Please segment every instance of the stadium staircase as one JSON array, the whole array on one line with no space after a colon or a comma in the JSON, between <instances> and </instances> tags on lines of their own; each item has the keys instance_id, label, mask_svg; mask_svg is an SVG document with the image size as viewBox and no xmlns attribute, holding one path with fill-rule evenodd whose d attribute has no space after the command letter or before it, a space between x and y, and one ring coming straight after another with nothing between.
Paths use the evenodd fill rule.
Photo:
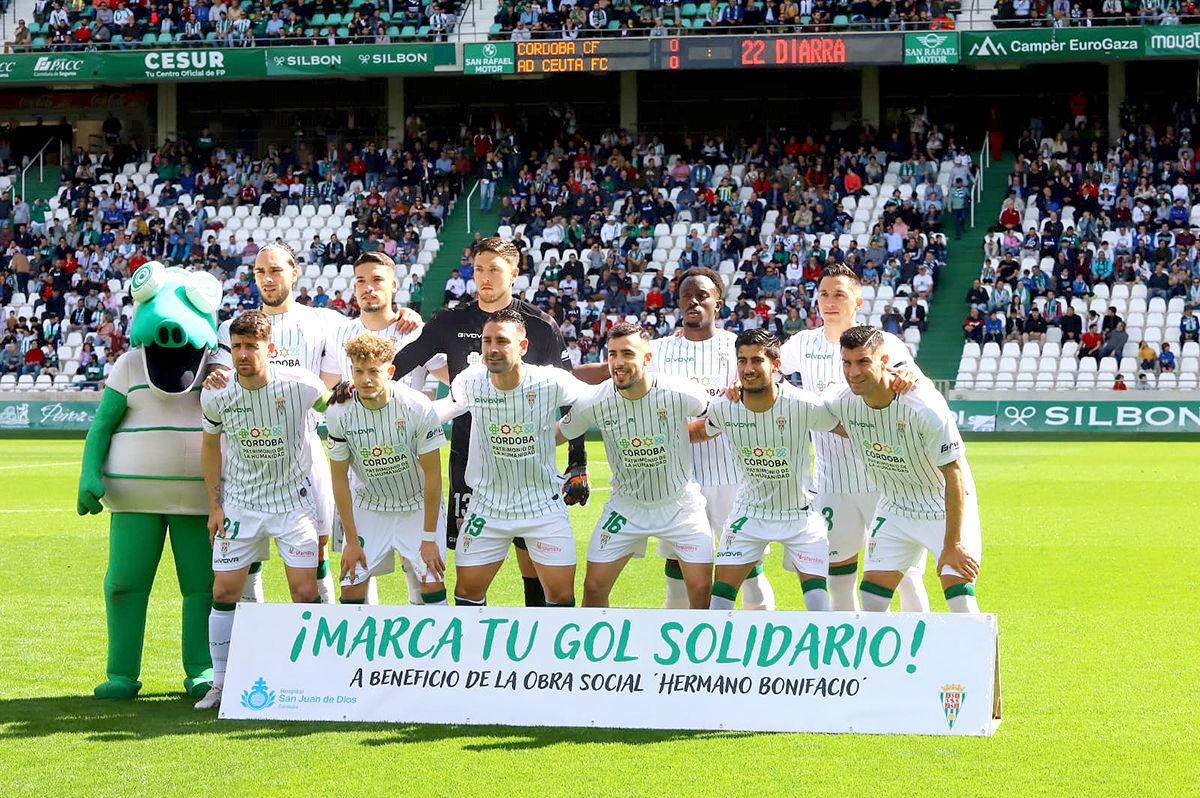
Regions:
<instances>
[{"instance_id":1,"label":"stadium staircase","mask_svg":"<svg viewBox=\"0 0 1200 798\"><path fill-rule=\"evenodd\" d=\"M60 185L61 168L57 166L46 165L41 171L42 175L39 179L39 168L35 165L28 169L25 175L25 200L31 204L36 199L40 198L47 201L56 195ZM12 189L14 194L21 194L22 186L19 168L12 177Z\"/></svg>"},{"instance_id":2,"label":"stadium staircase","mask_svg":"<svg viewBox=\"0 0 1200 798\"><path fill-rule=\"evenodd\" d=\"M456 27L456 38L462 42L485 42L494 24L494 20L499 7L499 0L470 0L463 4L459 21Z\"/></svg>"},{"instance_id":3,"label":"stadium staircase","mask_svg":"<svg viewBox=\"0 0 1200 798\"><path fill-rule=\"evenodd\" d=\"M476 230L481 231L485 237L493 234L496 226L497 211L483 214L479 211L479 191L472 193L473 183L468 183L471 187L464 186L463 192L446 219L439 232L440 248L424 278L424 298L422 306L422 314L427 320L441 308L446 284L453 270L457 269L464 249L471 245ZM507 194L509 187L509 180L498 181L496 194L498 207L499 198ZM471 202L470 218L474 229L467 228L468 206Z\"/></svg>"},{"instance_id":4,"label":"stadium staircase","mask_svg":"<svg viewBox=\"0 0 1200 798\"><path fill-rule=\"evenodd\" d=\"M965 231L962 241L949 241L946 263L941 273L930 307L928 330L922 336L918 359L922 371L930 378L936 380L953 380L956 376L962 351L963 335L962 324L966 314L966 293L981 270L984 239L1005 195L1008 174L1013 164L1013 158L1007 155L993 160L985 170L982 197L975 209L976 226ZM946 221L947 228L952 228L952 221Z\"/></svg>"}]
</instances>

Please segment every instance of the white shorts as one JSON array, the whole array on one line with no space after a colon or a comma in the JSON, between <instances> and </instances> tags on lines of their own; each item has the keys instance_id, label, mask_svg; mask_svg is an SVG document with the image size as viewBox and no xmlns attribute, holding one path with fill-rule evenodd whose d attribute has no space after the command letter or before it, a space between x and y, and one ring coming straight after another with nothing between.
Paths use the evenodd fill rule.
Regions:
<instances>
[{"instance_id":1,"label":"white shorts","mask_svg":"<svg viewBox=\"0 0 1200 798\"><path fill-rule=\"evenodd\" d=\"M940 558L945 536L945 521L941 519L914 519L880 508L868 545L864 571L906 571L925 560L926 551L932 553L935 561ZM981 527L977 499L970 495L963 510L962 542L970 555L981 561L982 550ZM942 574L964 576L956 571L947 567L942 569Z\"/></svg>"},{"instance_id":2,"label":"white shorts","mask_svg":"<svg viewBox=\"0 0 1200 798\"><path fill-rule=\"evenodd\" d=\"M514 537L524 538L528 553L535 563L550 566L574 566L577 562L577 553L567 510L561 502L556 502L554 507L539 518L505 519L484 517L470 512L460 528L455 557L456 566L481 566L503 561L506 557Z\"/></svg>"},{"instance_id":3,"label":"white shorts","mask_svg":"<svg viewBox=\"0 0 1200 798\"><path fill-rule=\"evenodd\" d=\"M733 507L737 492L737 484L733 485L701 485L700 490L705 499L705 508L710 530L723 530ZM659 539L657 545L657 553L661 558L673 558L672 549L664 540Z\"/></svg>"},{"instance_id":4,"label":"white shorts","mask_svg":"<svg viewBox=\"0 0 1200 798\"><path fill-rule=\"evenodd\" d=\"M408 565L418 582L423 583L437 581L428 571L420 553L420 547L424 531L424 508L408 513L375 511L355 506L354 521L367 563L367 569L356 568L353 581L348 577L342 579L341 584L347 586L363 584L369 577L392 573L395 569L395 553L399 555ZM438 523L436 532L439 551L444 562L446 555L445 515L441 510L439 501Z\"/></svg>"},{"instance_id":5,"label":"white shorts","mask_svg":"<svg viewBox=\"0 0 1200 798\"><path fill-rule=\"evenodd\" d=\"M870 528L874 521L879 498L878 492L863 493L818 493L813 507L828 536L830 562L837 563L858 556L859 552L866 546Z\"/></svg>"},{"instance_id":6,"label":"white shorts","mask_svg":"<svg viewBox=\"0 0 1200 798\"><path fill-rule=\"evenodd\" d=\"M642 507L614 498L606 502L590 539L587 557L588 561L601 563L614 562L631 555L638 558L645 557L648 538L653 535L666 545L670 556L688 563L713 563L713 546L712 533L705 511L705 500L698 486L689 486L675 503L661 507Z\"/></svg>"},{"instance_id":7,"label":"white shorts","mask_svg":"<svg viewBox=\"0 0 1200 798\"><path fill-rule=\"evenodd\" d=\"M303 508L281 513L263 513L249 510L227 503L224 508L226 518L225 529L214 541L212 557L212 569L217 572L235 571L270 558L270 540L275 538L277 551L287 567L316 569L318 556L318 539L314 514L309 508Z\"/></svg>"},{"instance_id":8,"label":"white shorts","mask_svg":"<svg viewBox=\"0 0 1200 798\"><path fill-rule=\"evenodd\" d=\"M331 471L325 446L317 432L313 430L308 436L308 443L312 460L312 470L310 476L310 487L316 510L315 516L318 535L324 537L331 536L336 515L333 496Z\"/></svg>"},{"instance_id":9,"label":"white shorts","mask_svg":"<svg viewBox=\"0 0 1200 798\"><path fill-rule=\"evenodd\" d=\"M741 522L738 530L728 526L719 538L716 565L752 565L762 560L769 544L773 542L782 544L784 549L784 569L794 572L824 577L828 570L829 557L828 544L824 521L820 516L810 513L802 520L772 521L748 518L732 520L735 525Z\"/></svg>"}]
</instances>

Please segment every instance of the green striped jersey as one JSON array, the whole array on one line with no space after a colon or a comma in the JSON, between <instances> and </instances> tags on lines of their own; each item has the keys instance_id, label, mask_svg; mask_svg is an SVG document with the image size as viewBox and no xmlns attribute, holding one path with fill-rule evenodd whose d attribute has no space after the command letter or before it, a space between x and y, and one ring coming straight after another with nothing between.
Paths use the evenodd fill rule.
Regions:
<instances>
[{"instance_id":1,"label":"green striped jersey","mask_svg":"<svg viewBox=\"0 0 1200 798\"><path fill-rule=\"evenodd\" d=\"M485 367L470 367L456 376L451 385L449 399L455 414L472 413L465 482L474 490L471 502L472 511L484 517L511 519L536 517L560 501L562 478L556 463L556 423L560 406L571 405L594 391L559 367L522 364L522 380L515 389L506 391L495 388Z\"/></svg>"},{"instance_id":2,"label":"green striped jersey","mask_svg":"<svg viewBox=\"0 0 1200 798\"><path fill-rule=\"evenodd\" d=\"M246 389L233 374L227 386L217 391L203 390L201 394L202 426L206 432L223 436L224 463L223 470L225 499L242 508L267 513L281 513L303 507L314 508L310 478L313 465L307 440L312 428L310 415L313 405L327 393L325 385L309 371L270 365L268 383L260 389Z\"/></svg>"},{"instance_id":3,"label":"green striped jersey","mask_svg":"<svg viewBox=\"0 0 1200 798\"><path fill-rule=\"evenodd\" d=\"M721 395L725 388L737 381L735 341L737 335L725 330L716 330L712 337L703 341L691 341L683 337L670 336L653 340L650 345L653 356L650 363L651 371L688 379L703 389L711 399ZM726 440L720 437L691 445L694 478L701 485L730 485L737 483L737 468L734 457Z\"/></svg>"},{"instance_id":4,"label":"green striped jersey","mask_svg":"<svg viewBox=\"0 0 1200 798\"><path fill-rule=\"evenodd\" d=\"M784 383L777 386L778 396L768 412L750 411L743 402L732 402L724 397L716 399L709 408L706 424L708 435L720 434L726 438L739 465L740 475L732 516L774 521L803 519L810 500L806 488L809 455L808 442L810 430L829 433L838 423L817 396Z\"/></svg>"},{"instance_id":5,"label":"green striped jersey","mask_svg":"<svg viewBox=\"0 0 1200 798\"><path fill-rule=\"evenodd\" d=\"M380 512L413 512L423 506L424 474L418 462L419 456L435 451L446 444L444 433L430 400L424 395L402 384L392 383L388 402L380 409L368 409L357 395L350 401L328 407L326 418L330 458L339 461L350 461L350 481L354 506Z\"/></svg>"},{"instance_id":6,"label":"green striped jersey","mask_svg":"<svg viewBox=\"0 0 1200 798\"><path fill-rule=\"evenodd\" d=\"M897 394L893 402L883 409L872 409L846 385L832 387L822 398L828 409L842 424L849 436L848 442L875 480L881 493L880 506L907 517L922 519L945 519L945 479L940 468L961 458L967 496L976 494L973 479L965 457L965 446L958 429L955 415L950 410L944 398L932 386L922 385L907 393Z\"/></svg>"},{"instance_id":7,"label":"green striped jersey","mask_svg":"<svg viewBox=\"0 0 1200 798\"><path fill-rule=\"evenodd\" d=\"M562 421L562 433L569 438L583 434L593 427L600 429L612 474L611 485L614 499L623 499L645 505L657 505L675 501L693 478L691 447L687 426L689 419L705 417L710 399L699 386L685 379L652 373L652 386L646 395L636 400L627 399L618 392L611 379L602 384L592 397L574 406Z\"/></svg>"},{"instance_id":8,"label":"green striped jersey","mask_svg":"<svg viewBox=\"0 0 1200 798\"><path fill-rule=\"evenodd\" d=\"M801 387L820 396L830 386L844 384L840 344L826 340L823 327L798 332L781 346L781 370L785 375L797 372L801 375ZM873 473L866 469L859 454L845 439L830 433L813 433L812 438L815 454L814 477L815 487L818 492L839 493L865 493L877 490ZM903 341L889 333L884 333L884 353L889 356L889 367L912 363L912 358Z\"/></svg>"}]
</instances>

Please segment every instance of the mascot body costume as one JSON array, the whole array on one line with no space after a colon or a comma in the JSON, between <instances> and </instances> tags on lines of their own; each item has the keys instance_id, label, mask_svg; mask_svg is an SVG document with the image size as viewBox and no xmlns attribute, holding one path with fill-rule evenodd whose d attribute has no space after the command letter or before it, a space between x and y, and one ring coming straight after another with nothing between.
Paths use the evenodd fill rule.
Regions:
<instances>
[{"instance_id":1,"label":"mascot body costume","mask_svg":"<svg viewBox=\"0 0 1200 798\"><path fill-rule=\"evenodd\" d=\"M107 680L94 688L96 698L133 698L138 692L148 600L168 532L182 599L182 654L185 690L194 697L205 695L213 676L207 638L212 585L211 552L207 530L208 505L200 462L201 432L200 392L210 353L217 348L216 312L223 292L220 283L207 273L168 268L154 260L136 269L130 284L136 307L130 333L131 349L116 361L86 441L76 507L80 515L102 511L101 498L111 513L109 563L104 582L108 635Z\"/></svg>"}]
</instances>

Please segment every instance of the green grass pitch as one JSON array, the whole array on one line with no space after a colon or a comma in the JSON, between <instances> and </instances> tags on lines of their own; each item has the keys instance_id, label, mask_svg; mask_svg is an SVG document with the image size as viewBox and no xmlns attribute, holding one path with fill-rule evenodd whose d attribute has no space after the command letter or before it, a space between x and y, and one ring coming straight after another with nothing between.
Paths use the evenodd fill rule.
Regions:
<instances>
[{"instance_id":1,"label":"green grass pitch","mask_svg":"<svg viewBox=\"0 0 1200 798\"><path fill-rule=\"evenodd\" d=\"M177 596L172 567L164 561L151 603L141 697L134 702L100 703L90 693L103 676L105 636L102 583L107 552L105 515L80 519L73 511L80 441L2 441L0 445L0 531L4 579L0 584L0 790L5 796L346 795L492 796L497 795L932 795L1197 795L1200 634L1200 546L1196 541L1198 443L974 442L968 445L983 508L985 555L979 592L982 609L999 614L1005 721L993 739L754 734L409 725L223 722L195 711L180 693ZM658 606L662 598L661 562L654 557L633 563L613 595L614 606ZM795 577L782 573L777 552L768 568L783 608L802 607ZM510 561L490 596L497 605L519 603L519 580ZM581 552L605 493L574 515ZM286 590L277 558L267 570L268 599L283 600ZM403 601L403 583L395 576L381 585L384 601ZM593 466L594 485L607 485L606 468ZM935 610L945 610L939 591L931 589Z\"/></svg>"}]
</instances>

